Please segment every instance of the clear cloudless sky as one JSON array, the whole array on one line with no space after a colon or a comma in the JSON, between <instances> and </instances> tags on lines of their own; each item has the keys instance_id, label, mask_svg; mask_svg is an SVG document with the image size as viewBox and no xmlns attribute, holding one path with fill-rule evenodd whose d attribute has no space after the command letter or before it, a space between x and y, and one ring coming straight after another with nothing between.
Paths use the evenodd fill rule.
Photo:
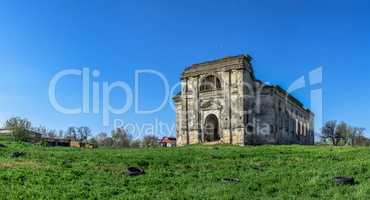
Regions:
<instances>
[{"instance_id":1,"label":"clear cloudless sky","mask_svg":"<svg viewBox=\"0 0 370 200\"><path fill-rule=\"evenodd\" d=\"M305 88L293 94L310 108L310 90L323 88L323 120L334 119L370 129L370 1L364 0L351 1L331 0L284 0L280 1L250 0L221 0L217 1L193 0L174 1L170 0L147 1L87 0L9 0L0 2L0 123L4 123L7 118L17 116L28 118L36 126L41 125L58 130L73 126L90 126L95 133L112 130L112 125L103 127L101 114L87 114L67 115L56 112L49 101L48 92L49 81L56 73L65 69L81 69L86 67L100 71L100 76L91 80L101 83L106 82L123 81L133 87L135 70L142 69L151 69L161 72L172 85L177 83L184 68L190 64L232 55L249 54L253 57L253 64L256 75L259 79L287 88L293 81L303 76L307 76L310 71L318 67L323 67L323 84ZM147 75L140 78L138 107L143 108L153 108L161 103L164 92L163 84L158 77ZM148 123L153 123L157 120L171 124L175 122L175 114L169 103L161 111L149 115L135 113L134 107L124 114L111 116L112 119L120 119L127 123L136 122L141 125ZM81 79L72 76L62 80L57 88L57 99L67 107L81 106ZM117 107L121 106L126 102L125 97L118 89L111 94L111 105ZM170 130L155 134L162 135L174 135Z\"/></svg>"}]
</instances>

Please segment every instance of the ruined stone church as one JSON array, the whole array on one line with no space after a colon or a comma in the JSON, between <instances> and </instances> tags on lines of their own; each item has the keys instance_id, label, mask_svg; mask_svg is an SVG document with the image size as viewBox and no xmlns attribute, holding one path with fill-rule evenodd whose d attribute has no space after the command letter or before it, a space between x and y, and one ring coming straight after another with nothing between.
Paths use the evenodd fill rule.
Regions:
<instances>
[{"instance_id":1,"label":"ruined stone church","mask_svg":"<svg viewBox=\"0 0 370 200\"><path fill-rule=\"evenodd\" d=\"M309 110L304 108L303 104L279 86L271 85L266 84L255 77L252 66L250 56L240 55L192 65L184 70L181 77L181 92L173 98L176 108L176 122L177 146L202 143L207 144L236 144L240 145L279 144L304 144L308 145L314 143L314 114Z\"/></svg>"}]
</instances>

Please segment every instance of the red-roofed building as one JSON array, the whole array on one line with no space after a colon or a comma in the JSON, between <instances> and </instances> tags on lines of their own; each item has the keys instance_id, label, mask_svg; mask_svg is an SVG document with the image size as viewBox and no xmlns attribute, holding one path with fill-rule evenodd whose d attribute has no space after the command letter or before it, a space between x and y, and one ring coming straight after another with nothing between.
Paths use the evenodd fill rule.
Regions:
<instances>
[{"instance_id":1,"label":"red-roofed building","mask_svg":"<svg viewBox=\"0 0 370 200\"><path fill-rule=\"evenodd\" d=\"M172 137L166 137L168 136L164 137L160 140L160 145L164 147L176 147L176 138Z\"/></svg>"}]
</instances>

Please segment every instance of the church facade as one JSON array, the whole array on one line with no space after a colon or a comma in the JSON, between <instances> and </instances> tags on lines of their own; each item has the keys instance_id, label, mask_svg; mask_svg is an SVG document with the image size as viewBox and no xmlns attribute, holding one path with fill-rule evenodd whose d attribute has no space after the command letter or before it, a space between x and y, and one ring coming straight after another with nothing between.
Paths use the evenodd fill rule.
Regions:
<instances>
[{"instance_id":1,"label":"church facade","mask_svg":"<svg viewBox=\"0 0 370 200\"><path fill-rule=\"evenodd\" d=\"M176 109L176 124L177 146L181 146L189 144L234 144L241 145L280 144L302 144L309 145L314 143L314 114L309 110L304 108L303 104L280 87L266 84L255 77L251 63L251 56L240 55L192 65L184 70L181 77L181 92L173 98Z\"/></svg>"}]
</instances>

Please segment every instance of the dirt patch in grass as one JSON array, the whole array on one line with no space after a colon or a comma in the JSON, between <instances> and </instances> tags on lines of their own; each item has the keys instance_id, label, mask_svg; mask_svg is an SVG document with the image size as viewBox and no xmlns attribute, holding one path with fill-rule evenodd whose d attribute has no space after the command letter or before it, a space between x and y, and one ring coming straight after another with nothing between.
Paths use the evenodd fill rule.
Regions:
<instances>
[{"instance_id":1,"label":"dirt patch in grass","mask_svg":"<svg viewBox=\"0 0 370 200\"><path fill-rule=\"evenodd\" d=\"M14 169L33 169L37 170L46 168L41 164L34 161L11 161L9 162L1 162L0 165L0 169L5 169L9 168Z\"/></svg>"}]
</instances>

